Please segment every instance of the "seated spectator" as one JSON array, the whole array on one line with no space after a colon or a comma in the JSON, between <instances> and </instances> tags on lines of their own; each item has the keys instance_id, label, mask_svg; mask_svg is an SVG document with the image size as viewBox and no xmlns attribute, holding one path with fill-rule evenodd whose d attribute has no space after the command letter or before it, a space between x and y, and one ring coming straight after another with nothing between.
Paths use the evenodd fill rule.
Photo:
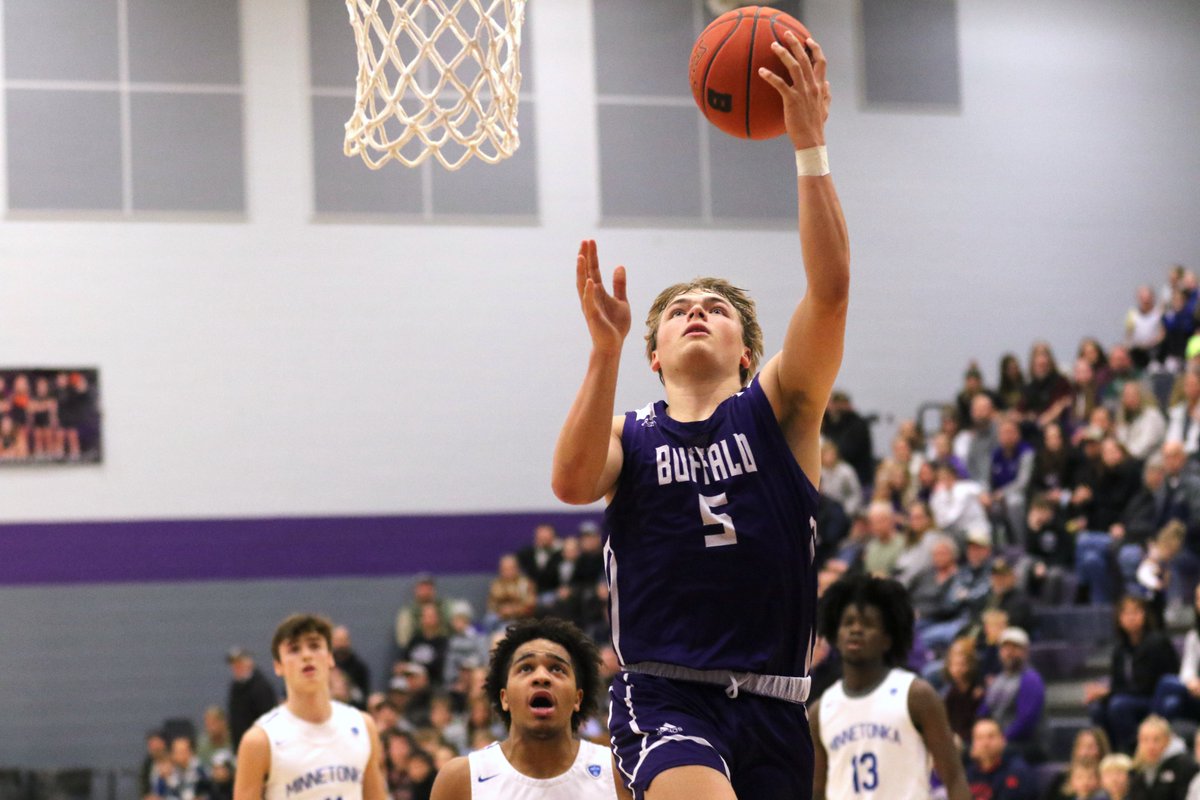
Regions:
<instances>
[{"instance_id":1,"label":"seated spectator","mask_svg":"<svg viewBox=\"0 0 1200 800\"><path fill-rule=\"evenodd\" d=\"M521 573L516 557L507 553L499 560L497 577L492 580L489 588L487 626L490 631L500 629L508 624L532 614L536 606L536 592L532 581Z\"/></svg>"},{"instance_id":2,"label":"seated spectator","mask_svg":"<svg viewBox=\"0 0 1200 800\"><path fill-rule=\"evenodd\" d=\"M1153 619L1148 615L1146 600L1128 595L1120 599L1114 608L1116 639L1111 658L1108 684L1093 682L1085 686L1084 703L1088 705L1093 723L1105 729L1115 749L1128 752L1133 749L1138 723L1150 710L1156 685L1164 675L1179 672L1178 656L1169 638L1155 626Z\"/></svg>"},{"instance_id":3,"label":"seated spectator","mask_svg":"<svg viewBox=\"0 0 1200 800\"><path fill-rule=\"evenodd\" d=\"M937 481L929 503L936 527L954 536L961 543L965 542L967 530L991 527L980 499L984 487L976 481L960 479L953 467L944 462L937 466Z\"/></svg>"},{"instance_id":4,"label":"seated spectator","mask_svg":"<svg viewBox=\"0 0 1200 800\"><path fill-rule=\"evenodd\" d=\"M1200 374L1195 367L1188 369L1179 380L1179 396L1173 399L1169 409L1166 441L1182 443L1186 454L1190 458L1200 457Z\"/></svg>"},{"instance_id":5,"label":"seated spectator","mask_svg":"<svg viewBox=\"0 0 1200 800\"><path fill-rule=\"evenodd\" d=\"M1133 766L1132 760L1128 755L1121 753L1111 753L1101 760L1099 768L1101 785L1106 795L1106 800L1128 800Z\"/></svg>"},{"instance_id":6,"label":"seated spectator","mask_svg":"<svg viewBox=\"0 0 1200 800\"><path fill-rule=\"evenodd\" d=\"M1099 788L1100 774L1099 766L1103 759L1109 755L1111 751L1107 736L1102 729L1094 727L1079 729L1074 739L1069 761L1067 767L1052 778L1042 793L1042 800L1058 800L1062 798L1076 797L1077 793L1073 787L1071 771L1076 765L1086 765L1096 772L1097 788Z\"/></svg>"},{"instance_id":7,"label":"seated spectator","mask_svg":"<svg viewBox=\"0 0 1200 800\"><path fill-rule=\"evenodd\" d=\"M983 677L980 672L973 640L969 636L954 640L947 651L941 690L952 732L964 743L970 741L972 728L977 718L984 694Z\"/></svg>"},{"instance_id":8,"label":"seated spectator","mask_svg":"<svg viewBox=\"0 0 1200 800\"><path fill-rule=\"evenodd\" d=\"M1035 623L1032 603L1027 594L1018 587L1018 579L1013 565L1005 557L997 556L991 561L990 576L991 591L984 603L984 609L1001 609L1007 613L1009 626L1019 628L1025 631L1032 630Z\"/></svg>"},{"instance_id":9,"label":"seated spectator","mask_svg":"<svg viewBox=\"0 0 1200 800\"><path fill-rule=\"evenodd\" d=\"M1143 377L1144 366L1135 365L1130 355L1129 349L1122 345L1116 345L1109 349L1110 376L1102 396L1105 404L1115 407L1119 403L1124 385L1130 382L1140 382Z\"/></svg>"},{"instance_id":10,"label":"seated spectator","mask_svg":"<svg viewBox=\"0 0 1200 800\"><path fill-rule=\"evenodd\" d=\"M960 567L958 578L962 584L971 614L972 623L977 623L991 591L992 543L992 536L985 528L968 531L964 562Z\"/></svg>"},{"instance_id":11,"label":"seated spectator","mask_svg":"<svg viewBox=\"0 0 1200 800\"><path fill-rule=\"evenodd\" d=\"M1174 291L1164 307L1160 319L1164 334L1157 353L1157 357L1167 371L1173 373L1180 372L1186 360L1187 345L1196 328L1195 309L1195 299L1189 296L1187 292L1181 289Z\"/></svg>"},{"instance_id":12,"label":"seated spectator","mask_svg":"<svg viewBox=\"0 0 1200 800\"><path fill-rule=\"evenodd\" d=\"M415 578L412 603L401 608L397 613L395 642L397 649L401 651L408 647L411 638L419 628L422 608L427 605L436 607L443 631L449 630L449 600L439 597L434 578L430 573L420 573Z\"/></svg>"},{"instance_id":13,"label":"seated spectator","mask_svg":"<svg viewBox=\"0 0 1200 800\"><path fill-rule=\"evenodd\" d=\"M150 730L145 737L145 754L139 772L139 794L143 799L154 796L154 784L157 777L169 763L169 757L166 740L162 731L158 730Z\"/></svg>"},{"instance_id":14,"label":"seated spectator","mask_svg":"<svg viewBox=\"0 0 1200 800\"><path fill-rule=\"evenodd\" d=\"M904 541L897 531L896 516L892 506L886 502L876 500L867 509L867 520L870 537L866 544L863 559L864 569L870 574L886 578L890 577L898 558L904 547Z\"/></svg>"},{"instance_id":15,"label":"seated spectator","mask_svg":"<svg viewBox=\"0 0 1200 800\"><path fill-rule=\"evenodd\" d=\"M1008 750L1001 727L995 720L984 717L976 721L972 730L970 757L967 767L967 780L973 798L988 798L992 800L1032 800L1037 797L1035 783L1032 771L1021 756Z\"/></svg>"},{"instance_id":16,"label":"seated spectator","mask_svg":"<svg viewBox=\"0 0 1200 800\"><path fill-rule=\"evenodd\" d=\"M170 769L158 775L153 785L152 793L158 797L170 800L203 800L209 797L211 790L208 772L194 755L191 740L184 735L172 739L169 748Z\"/></svg>"},{"instance_id":17,"label":"seated spectator","mask_svg":"<svg viewBox=\"0 0 1200 800\"><path fill-rule=\"evenodd\" d=\"M1166 590L1170 575L1170 565L1182 548L1185 531L1183 523L1178 520L1171 520L1163 528L1148 547L1146 555L1138 567L1136 573L1136 586L1139 593L1148 600L1149 610L1161 624L1164 620L1164 614L1166 602Z\"/></svg>"},{"instance_id":18,"label":"seated spectator","mask_svg":"<svg viewBox=\"0 0 1200 800\"><path fill-rule=\"evenodd\" d=\"M1061 426L1050 424L1042 432L1042 439L1034 455L1031 473L1027 487L1027 495L1030 499L1037 494L1044 493L1054 502L1058 503L1069 497L1074 486L1074 480L1079 471L1081 455L1074 448L1070 447L1064 439Z\"/></svg>"},{"instance_id":19,"label":"seated spectator","mask_svg":"<svg viewBox=\"0 0 1200 800\"><path fill-rule=\"evenodd\" d=\"M1068 416L1070 425L1075 426L1086 424L1092 412L1102 401L1103 384L1099 380L1091 363L1084 358L1080 357L1075 362L1071 381L1072 401Z\"/></svg>"},{"instance_id":20,"label":"seated spectator","mask_svg":"<svg viewBox=\"0 0 1200 800\"><path fill-rule=\"evenodd\" d=\"M1076 488L1068 512L1073 518L1068 523L1068 531L1077 530L1075 559L1077 576L1081 587L1085 587L1092 602L1110 603L1116 591L1109 559L1109 551L1113 542L1112 527L1121 522L1125 512L1140 488L1139 469L1136 463L1126 456L1120 444L1110 437L1102 441L1100 460L1080 482ZM1137 558L1139 554L1133 553L1129 558Z\"/></svg>"},{"instance_id":21,"label":"seated spectator","mask_svg":"<svg viewBox=\"0 0 1200 800\"><path fill-rule=\"evenodd\" d=\"M584 521L579 527L580 554L573 573L572 581L580 591L590 590L599 581L604 580L604 566L603 545L600 527L594 521Z\"/></svg>"},{"instance_id":22,"label":"seated spectator","mask_svg":"<svg viewBox=\"0 0 1200 800\"><path fill-rule=\"evenodd\" d=\"M847 569L854 571L861 568L862 556L867 544L871 538L865 510L855 515L851 520L848 533L837 545L837 549L831 560L837 560L846 565Z\"/></svg>"},{"instance_id":23,"label":"seated spectator","mask_svg":"<svg viewBox=\"0 0 1200 800\"><path fill-rule=\"evenodd\" d=\"M227 703L232 749L236 753L242 737L258 718L275 707L278 703L274 687L270 681L256 666L252 654L243 648L235 647L229 650L226 656L232 678L229 686Z\"/></svg>"},{"instance_id":24,"label":"seated spectator","mask_svg":"<svg viewBox=\"0 0 1200 800\"><path fill-rule=\"evenodd\" d=\"M1160 312L1152 289L1147 284L1137 287L1135 306L1125 314L1125 331L1130 359L1140 369L1145 369L1153 364L1157 366L1157 351L1164 335Z\"/></svg>"},{"instance_id":25,"label":"seated spectator","mask_svg":"<svg viewBox=\"0 0 1200 800\"><path fill-rule=\"evenodd\" d=\"M932 570L919 577L911 591L914 609L917 615L915 626L916 639L921 646L928 648L938 654L942 653L970 621L970 606L967 586L958 579L957 546L949 537L939 536L931 546Z\"/></svg>"},{"instance_id":26,"label":"seated spectator","mask_svg":"<svg viewBox=\"0 0 1200 800\"><path fill-rule=\"evenodd\" d=\"M1164 675L1158 682L1150 711L1171 721L1182 717L1200 722L1200 586L1194 593L1194 623L1185 636L1178 675Z\"/></svg>"},{"instance_id":27,"label":"seated spectator","mask_svg":"<svg viewBox=\"0 0 1200 800\"><path fill-rule=\"evenodd\" d=\"M1197 764L1190 754L1183 740L1172 732L1166 720L1156 715L1149 715L1137 729L1137 747L1133 757L1133 767L1130 784L1130 797L1135 800L1165 798L1184 800L1190 783L1198 771Z\"/></svg>"},{"instance_id":28,"label":"seated spectator","mask_svg":"<svg viewBox=\"0 0 1200 800\"><path fill-rule=\"evenodd\" d=\"M1042 757L1040 743L1045 703L1045 684L1039 673L1028 664L1029 638L1025 631L1017 627L1009 627L1000 636L999 645L1002 670L988 686L980 712L981 716L992 717L1001 727L1009 747L1020 754L1028 762L1040 761Z\"/></svg>"},{"instance_id":29,"label":"seated spectator","mask_svg":"<svg viewBox=\"0 0 1200 800\"><path fill-rule=\"evenodd\" d=\"M1102 393L1104 388L1111 379L1111 368L1109 364L1109 358L1099 340L1091 336L1081 339L1077 352L1077 358L1087 362L1095 376L1095 380ZM1086 417L1077 417L1078 420L1086 420Z\"/></svg>"},{"instance_id":30,"label":"seated spectator","mask_svg":"<svg viewBox=\"0 0 1200 800\"><path fill-rule=\"evenodd\" d=\"M222 750L215 753L209 767L210 781L210 791L209 796L210 800L232 800L234 779L234 755L228 751Z\"/></svg>"},{"instance_id":31,"label":"seated spectator","mask_svg":"<svg viewBox=\"0 0 1200 800\"><path fill-rule=\"evenodd\" d=\"M823 440L821 448L821 464L820 490L821 494L838 503L848 517L857 513L863 504L863 488L856 472L848 463L842 460L835 444L829 440Z\"/></svg>"},{"instance_id":32,"label":"seated spectator","mask_svg":"<svg viewBox=\"0 0 1200 800\"><path fill-rule=\"evenodd\" d=\"M1164 473L1163 482L1155 496L1156 507L1159 511L1156 521L1156 529L1173 518L1182 521L1187 527L1185 546L1172 563L1172 580L1167 592L1171 601L1189 603L1200 576L1200 477L1193 462L1189 461L1180 442L1166 442L1161 450Z\"/></svg>"},{"instance_id":33,"label":"seated spectator","mask_svg":"<svg viewBox=\"0 0 1200 800\"><path fill-rule=\"evenodd\" d=\"M1128 382L1123 386L1116 417L1115 430L1116 437L1131 457L1142 462L1161 445L1166 435L1166 420L1152 391L1140 382Z\"/></svg>"},{"instance_id":34,"label":"seated spectator","mask_svg":"<svg viewBox=\"0 0 1200 800\"><path fill-rule=\"evenodd\" d=\"M850 396L842 390L832 391L820 428L821 436L833 442L842 458L853 467L857 474L861 485L868 486L872 480L875 463L870 425L854 408Z\"/></svg>"},{"instance_id":35,"label":"seated spectator","mask_svg":"<svg viewBox=\"0 0 1200 800\"><path fill-rule=\"evenodd\" d=\"M1063 600L1061 589L1066 574L1074 569L1074 541L1066 531L1057 506L1047 493L1033 496L1026 518L1027 535L1026 550L1030 560L1027 578L1030 596ZM1065 598L1068 603L1073 598Z\"/></svg>"},{"instance_id":36,"label":"seated spectator","mask_svg":"<svg viewBox=\"0 0 1200 800\"><path fill-rule=\"evenodd\" d=\"M365 701L370 692L370 683L369 668L353 648L350 633L346 626L338 625L333 628L331 636L332 649L335 665L346 675L353 687L351 693L352 705L365 711Z\"/></svg>"},{"instance_id":37,"label":"seated spectator","mask_svg":"<svg viewBox=\"0 0 1200 800\"><path fill-rule=\"evenodd\" d=\"M1048 343L1041 341L1032 346L1029 358L1029 380L1024 389L1018 410L1025 421L1035 424L1040 429L1051 423L1065 424L1072 404L1072 392L1070 382L1060 373L1052 351Z\"/></svg>"},{"instance_id":38,"label":"seated spectator","mask_svg":"<svg viewBox=\"0 0 1200 800\"><path fill-rule=\"evenodd\" d=\"M975 362L971 362L964 374L962 389L957 393L955 403L959 427L962 431L966 431L972 427L973 423L972 408L976 398L980 396L987 397L993 409L1000 404L998 396L984 385L982 373Z\"/></svg>"},{"instance_id":39,"label":"seated spectator","mask_svg":"<svg viewBox=\"0 0 1200 800\"><path fill-rule=\"evenodd\" d=\"M1024 524L1026 493L1032 475L1034 456L1034 449L1022 440L1019 426L1013 419L1007 419L999 423L997 430L997 446L992 452L989 479L985 491L980 498L995 529L1002 528L1008 531L1008 542L1024 546Z\"/></svg>"},{"instance_id":40,"label":"seated spectator","mask_svg":"<svg viewBox=\"0 0 1200 800\"><path fill-rule=\"evenodd\" d=\"M445 673L445 665L449 642L449 637L443 624L439 609L430 603L421 608L418 630L410 638L408 646L401 651L400 661L421 666L432 685L440 687Z\"/></svg>"},{"instance_id":41,"label":"seated spectator","mask_svg":"<svg viewBox=\"0 0 1200 800\"><path fill-rule=\"evenodd\" d=\"M989 608L982 613L978 632L975 638L975 650L981 674L985 684L989 684L1003 669L1003 664L1000 658L1000 639L1004 632L1010 627L1008 613L1001 608Z\"/></svg>"},{"instance_id":42,"label":"seated spectator","mask_svg":"<svg viewBox=\"0 0 1200 800\"><path fill-rule=\"evenodd\" d=\"M468 745L468 735L465 715L455 713L452 700L448 695L439 693L434 695L431 699L429 717L430 726L434 729L442 741L448 744L458 752L466 752Z\"/></svg>"},{"instance_id":43,"label":"seated spectator","mask_svg":"<svg viewBox=\"0 0 1200 800\"><path fill-rule=\"evenodd\" d=\"M1077 800L1107 800L1106 796L1101 787L1098 765L1089 763L1073 762L1068 767L1068 782L1066 788L1069 792L1064 796Z\"/></svg>"},{"instance_id":44,"label":"seated spectator","mask_svg":"<svg viewBox=\"0 0 1200 800\"><path fill-rule=\"evenodd\" d=\"M538 606L548 609L553 606L560 583L559 566L562 558L561 547L555 527L547 523L536 525L532 543L519 550L516 555L517 561L522 573L534 583Z\"/></svg>"},{"instance_id":45,"label":"seated spectator","mask_svg":"<svg viewBox=\"0 0 1200 800\"><path fill-rule=\"evenodd\" d=\"M920 501L914 501L908 507L908 522L903 531L903 548L896 560L893 570L893 577L906 588L910 590L921 574L932 570L932 547L935 537L939 532L934 529L932 517L927 505Z\"/></svg>"},{"instance_id":46,"label":"seated spectator","mask_svg":"<svg viewBox=\"0 0 1200 800\"><path fill-rule=\"evenodd\" d=\"M1004 353L1000 360L998 370L998 384L996 392L996 404L998 409L1007 411L1018 409L1024 397L1026 385L1025 377L1018 358L1014 353Z\"/></svg>"},{"instance_id":47,"label":"seated spectator","mask_svg":"<svg viewBox=\"0 0 1200 800\"><path fill-rule=\"evenodd\" d=\"M997 427L999 416L991 399L985 395L978 395L972 402L970 435L967 446L966 464L970 479L986 486L990 475L992 453L997 445L998 434Z\"/></svg>"},{"instance_id":48,"label":"seated spectator","mask_svg":"<svg viewBox=\"0 0 1200 800\"><path fill-rule=\"evenodd\" d=\"M203 730L196 746L196 755L202 765L210 770L215 760L219 758L225 758L232 759L234 755L228 721L225 711L218 706L211 706L205 709L203 720Z\"/></svg>"},{"instance_id":49,"label":"seated spectator","mask_svg":"<svg viewBox=\"0 0 1200 800\"><path fill-rule=\"evenodd\" d=\"M953 448L954 436L942 430L933 436L931 442L927 463L932 463L936 481L936 468L938 464L947 463L952 467L959 478L966 480L969 476L964 459Z\"/></svg>"},{"instance_id":50,"label":"seated spectator","mask_svg":"<svg viewBox=\"0 0 1200 800\"><path fill-rule=\"evenodd\" d=\"M460 600L453 604L451 610L451 632L448 638L443 675L442 686L449 687L456 683L465 664L481 665L486 659L488 651L487 638L472 625L473 614L469 602Z\"/></svg>"}]
</instances>

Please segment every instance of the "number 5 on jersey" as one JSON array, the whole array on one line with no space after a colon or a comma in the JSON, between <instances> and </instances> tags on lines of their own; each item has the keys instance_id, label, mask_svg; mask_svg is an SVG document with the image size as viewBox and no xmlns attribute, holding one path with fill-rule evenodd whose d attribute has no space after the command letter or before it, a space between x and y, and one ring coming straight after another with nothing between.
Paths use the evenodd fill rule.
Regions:
<instances>
[{"instance_id":1,"label":"number 5 on jersey","mask_svg":"<svg viewBox=\"0 0 1200 800\"><path fill-rule=\"evenodd\" d=\"M714 496L698 495L702 523L704 527L719 525L723 527L723 533L705 535L705 547L718 547L736 544L737 538L736 531L731 517L727 514L715 512L715 507L724 506L728 503L725 492Z\"/></svg>"}]
</instances>

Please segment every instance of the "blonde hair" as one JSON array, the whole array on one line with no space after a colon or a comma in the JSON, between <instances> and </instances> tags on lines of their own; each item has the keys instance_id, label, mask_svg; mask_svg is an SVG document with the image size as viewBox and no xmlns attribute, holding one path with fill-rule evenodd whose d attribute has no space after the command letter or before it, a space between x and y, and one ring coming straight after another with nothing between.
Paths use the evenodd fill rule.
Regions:
<instances>
[{"instance_id":1,"label":"blonde hair","mask_svg":"<svg viewBox=\"0 0 1200 800\"><path fill-rule=\"evenodd\" d=\"M756 372L763 353L763 334L756 316L755 303L745 291L722 279L709 277L698 277L686 283L679 283L666 288L654 300L647 315L646 356L650 360L658 346L657 337L662 315L669 304L679 295L696 290L714 293L726 300L736 311L743 328L743 345L749 349L750 366L739 369L741 384L745 386ZM660 380L664 379L660 372Z\"/></svg>"},{"instance_id":2,"label":"blonde hair","mask_svg":"<svg viewBox=\"0 0 1200 800\"><path fill-rule=\"evenodd\" d=\"M1154 714L1149 714L1141 723L1138 728L1139 732L1144 729L1149 728L1155 729L1169 741L1172 734L1170 726L1166 719L1161 716ZM1132 762L1133 766L1139 769L1151 765L1151 762L1146 761L1139 745L1135 751Z\"/></svg>"},{"instance_id":3,"label":"blonde hair","mask_svg":"<svg viewBox=\"0 0 1200 800\"><path fill-rule=\"evenodd\" d=\"M1099 771L1102 773L1109 771L1116 770L1122 771L1127 773L1133 769L1133 761L1129 756L1123 753L1111 753L1103 758L1099 763Z\"/></svg>"},{"instance_id":4,"label":"blonde hair","mask_svg":"<svg viewBox=\"0 0 1200 800\"><path fill-rule=\"evenodd\" d=\"M1155 542L1158 546L1178 550L1182 545L1184 541L1186 530L1185 524L1179 520L1171 520L1162 527L1158 532L1155 538Z\"/></svg>"}]
</instances>

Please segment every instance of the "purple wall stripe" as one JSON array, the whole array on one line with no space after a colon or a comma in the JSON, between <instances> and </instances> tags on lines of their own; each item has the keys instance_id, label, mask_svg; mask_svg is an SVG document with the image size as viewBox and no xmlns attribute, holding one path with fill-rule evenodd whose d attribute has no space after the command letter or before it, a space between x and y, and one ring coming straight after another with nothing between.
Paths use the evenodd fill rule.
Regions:
<instances>
[{"instance_id":1,"label":"purple wall stripe","mask_svg":"<svg viewBox=\"0 0 1200 800\"><path fill-rule=\"evenodd\" d=\"M0 585L66 584L406 575L424 571L442 574L493 572L500 555L530 543L534 525L546 521L556 525L561 535L573 534L584 520L600 521L597 513L550 512L542 513L368 517L230 519L0 524Z\"/></svg>"}]
</instances>

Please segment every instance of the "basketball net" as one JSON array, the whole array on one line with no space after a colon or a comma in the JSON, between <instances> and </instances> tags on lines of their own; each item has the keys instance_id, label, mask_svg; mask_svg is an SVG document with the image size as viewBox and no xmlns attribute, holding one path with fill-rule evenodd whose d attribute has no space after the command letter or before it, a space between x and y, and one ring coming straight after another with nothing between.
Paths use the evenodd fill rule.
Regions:
<instances>
[{"instance_id":1,"label":"basketball net","mask_svg":"<svg viewBox=\"0 0 1200 800\"><path fill-rule=\"evenodd\" d=\"M355 111L345 126L344 154L359 157L373 170L393 160L412 168L433 156L448 170L456 170L473 156L492 164L511 156L518 148L517 109L521 79L519 52L526 0L346 0L359 54Z\"/></svg>"}]
</instances>

